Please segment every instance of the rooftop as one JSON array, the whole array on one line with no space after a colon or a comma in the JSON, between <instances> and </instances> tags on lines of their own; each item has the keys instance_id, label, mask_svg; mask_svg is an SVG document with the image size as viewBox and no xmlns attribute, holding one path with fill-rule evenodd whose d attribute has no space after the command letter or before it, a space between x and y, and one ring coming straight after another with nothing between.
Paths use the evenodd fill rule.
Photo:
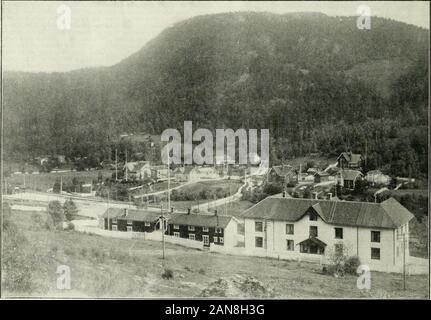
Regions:
<instances>
[{"instance_id":1,"label":"rooftop","mask_svg":"<svg viewBox=\"0 0 431 320\"><path fill-rule=\"evenodd\" d=\"M244 218L250 218L267 219L281 221L289 221L294 222L299 220L311 210L317 213L326 223L339 225L364 227L373 228L385 228L394 229L406 223L414 217L409 211L393 198L391 198L381 203L377 203L345 201L288 198L268 197L245 211L240 216Z\"/></svg>"},{"instance_id":2,"label":"rooftop","mask_svg":"<svg viewBox=\"0 0 431 320\"><path fill-rule=\"evenodd\" d=\"M188 225L197 226L214 227L218 227L225 228L233 218L231 216L227 216L217 215L219 216L211 215L187 214L174 214L170 220L169 219L169 224Z\"/></svg>"}]
</instances>

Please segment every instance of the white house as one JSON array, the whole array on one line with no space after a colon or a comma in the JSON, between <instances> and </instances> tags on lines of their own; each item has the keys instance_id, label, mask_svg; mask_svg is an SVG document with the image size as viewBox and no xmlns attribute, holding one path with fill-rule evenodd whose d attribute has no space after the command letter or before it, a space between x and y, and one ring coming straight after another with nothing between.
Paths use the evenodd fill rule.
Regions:
<instances>
[{"instance_id":1,"label":"white house","mask_svg":"<svg viewBox=\"0 0 431 320\"><path fill-rule=\"evenodd\" d=\"M379 170L370 170L372 171L368 171L365 177L365 179L373 185L389 185L391 180L390 176L384 174Z\"/></svg>"},{"instance_id":2,"label":"white house","mask_svg":"<svg viewBox=\"0 0 431 320\"><path fill-rule=\"evenodd\" d=\"M393 198L378 204L374 203L271 197L269 197L243 212L242 216L245 224L245 250L248 255L286 259L312 261L324 264L329 262L329 257L334 250L342 250L345 255L359 257L361 263L369 266L371 270L376 270L390 272L401 272L403 263L403 239L408 245L408 222L414 217L411 213ZM407 244L405 258L410 257Z\"/></svg>"}]
</instances>

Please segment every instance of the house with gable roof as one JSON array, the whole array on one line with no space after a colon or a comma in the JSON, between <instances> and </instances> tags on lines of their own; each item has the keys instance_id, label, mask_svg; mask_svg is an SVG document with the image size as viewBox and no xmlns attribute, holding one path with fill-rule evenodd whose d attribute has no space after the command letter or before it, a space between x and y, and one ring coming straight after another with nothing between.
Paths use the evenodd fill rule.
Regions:
<instances>
[{"instance_id":1,"label":"house with gable roof","mask_svg":"<svg viewBox=\"0 0 431 320\"><path fill-rule=\"evenodd\" d=\"M415 216L393 198L380 203L376 203L273 197L268 197L245 211L240 215L244 220L245 245L244 249L247 255L285 259L312 261L324 264L329 262L330 254L339 249L346 255L359 257L361 263L369 266L371 270L390 272L398 272L402 271L404 250L403 241L409 244L409 221ZM409 250L407 245L405 257L409 258Z\"/></svg>"}]
</instances>

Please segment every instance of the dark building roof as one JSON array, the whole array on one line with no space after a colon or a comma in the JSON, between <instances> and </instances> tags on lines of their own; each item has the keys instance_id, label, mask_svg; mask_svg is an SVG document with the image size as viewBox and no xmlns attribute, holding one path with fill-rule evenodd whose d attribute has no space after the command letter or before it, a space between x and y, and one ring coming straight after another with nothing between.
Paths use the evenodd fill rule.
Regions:
<instances>
[{"instance_id":1,"label":"dark building roof","mask_svg":"<svg viewBox=\"0 0 431 320\"><path fill-rule=\"evenodd\" d=\"M341 172L340 170L341 176L342 176L344 180L354 180L358 178L358 177L363 175L362 174L360 171L354 170L342 170Z\"/></svg>"},{"instance_id":2,"label":"dark building roof","mask_svg":"<svg viewBox=\"0 0 431 320\"><path fill-rule=\"evenodd\" d=\"M170 220L169 219L169 224L186 225L196 226L213 227L218 227L225 228L233 218L230 216L201 215L195 214L174 214Z\"/></svg>"},{"instance_id":3,"label":"dark building roof","mask_svg":"<svg viewBox=\"0 0 431 320\"><path fill-rule=\"evenodd\" d=\"M323 248L327 246L327 244L315 237L311 237L301 242L297 244L300 244L298 245L305 244L307 245L314 244L320 247L324 247Z\"/></svg>"},{"instance_id":4,"label":"dark building roof","mask_svg":"<svg viewBox=\"0 0 431 320\"><path fill-rule=\"evenodd\" d=\"M345 152L341 153L337 160L341 157L344 157L347 162L349 162L356 163L361 161L361 154L354 154L350 152Z\"/></svg>"},{"instance_id":5,"label":"dark building roof","mask_svg":"<svg viewBox=\"0 0 431 320\"><path fill-rule=\"evenodd\" d=\"M294 173L293 171L293 167L289 165L281 165L277 166L273 166L272 169L277 175L283 177L290 174Z\"/></svg>"},{"instance_id":6,"label":"dark building roof","mask_svg":"<svg viewBox=\"0 0 431 320\"><path fill-rule=\"evenodd\" d=\"M148 222L152 222L156 220L160 217L161 213L156 211L139 210L131 209L127 209L127 216L125 209L119 208L110 208L102 215L103 219L108 217L108 212L110 218L116 218L119 220L143 221ZM169 219L170 215L165 212L164 216Z\"/></svg>"},{"instance_id":7,"label":"dark building roof","mask_svg":"<svg viewBox=\"0 0 431 320\"><path fill-rule=\"evenodd\" d=\"M379 204L375 203L346 201L321 200L313 199L282 198L268 197L250 208L244 211L240 216L244 218L255 218L294 222L300 219L311 210L317 213L326 223L339 225L375 228L387 228L394 229L406 223L414 217L409 211L393 198L391 198Z\"/></svg>"}]
</instances>

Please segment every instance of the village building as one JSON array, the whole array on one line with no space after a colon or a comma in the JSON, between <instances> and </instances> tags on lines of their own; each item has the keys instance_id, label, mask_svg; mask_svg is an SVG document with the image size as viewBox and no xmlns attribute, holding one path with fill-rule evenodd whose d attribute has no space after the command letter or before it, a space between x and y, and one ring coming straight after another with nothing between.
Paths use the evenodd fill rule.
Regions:
<instances>
[{"instance_id":1,"label":"village building","mask_svg":"<svg viewBox=\"0 0 431 320\"><path fill-rule=\"evenodd\" d=\"M174 170L173 174L175 181L180 182L188 182L190 179L190 174L193 169L193 167L191 166L180 166L182 167L178 167Z\"/></svg>"},{"instance_id":2,"label":"village building","mask_svg":"<svg viewBox=\"0 0 431 320\"><path fill-rule=\"evenodd\" d=\"M337 159L338 167L342 169L360 169L361 167L362 159L361 154L355 154L349 151L350 152L345 152L341 153Z\"/></svg>"},{"instance_id":3,"label":"village building","mask_svg":"<svg viewBox=\"0 0 431 320\"><path fill-rule=\"evenodd\" d=\"M286 184L293 182L297 183L297 174L295 170L292 166L288 165L280 165L278 166L274 166L269 170L268 175L268 181L271 182Z\"/></svg>"},{"instance_id":4,"label":"village building","mask_svg":"<svg viewBox=\"0 0 431 320\"><path fill-rule=\"evenodd\" d=\"M158 181L163 181L168 179L168 167L165 165L160 165L156 166L152 166L151 169L151 176L153 180ZM173 175L172 171L171 173L170 171L169 174Z\"/></svg>"},{"instance_id":5,"label":"village building","mask_svg":"<svg viewBox=\"0 0 431 320\"><path fill-rule=\"evenodd\" d=\"M382 185L386 186L390 184L391 178L390 176L384 174L379 170L370 170L372 171L368 171L365 177L365 181L366 180L374 186L375 185Z\"/></svg>"},{"instance_id":6,"label":"village building","mask_svg":"<svg viewBox=\"0 0 431 320\"><path fill-rule=\"evenodd\" d=\"M130 232L152 232L156 230L160 229L160 225L161 213L156 211L138 210L131 209L125 208L108 208L106 212L101 216L103 228L106 230ZM170 214L165 214L165 219L169 219Z\"/></svg>"},{"instance_id":7,"label":"village building","mask_svg":"<svg viewBox=\"0 0 431 320\"><path fill-rule=\"evenodd\" d=\"M213 215L202 215L187 213L182 214L174 214L168 222L168 228L167 232L170 236L203 242L204 247L208 247L212 244L221 246L232 247L236 245L238 240L237 236L238 222L236 218L229 216L219 215L216 213Z\"/></svg>"},{"instance_id":8,"label":"village building","mask_svg":"<svg viewBox=\"0 0 431 320\"><path fill-rule=\"evenodd\" d=\"M336 182L337 184L339 182L342 187L353 190L355 186L357 180L362 178L363 174L360 171L356 170L340 170L339 175L338 173Z\"/></svg>"},{"instance_id":9,"label":"village building","mask_svg":"<svg viewBox=\"0 0 431 320\"><path fill-rule=\"evenodd\" d=\"M327 182L331 180L330 178L331 178L329 173L322 171L323 172L319 172L315 173L314 178L314 182L317 183Z\"/></svg>"},{"instance_id":10,"label":"village building","mask_svg":"<svg viewBox=\"0 0 431 320\"><path fill-rule=\"evenodd\" d=\"M126 177L126 170L127 172L127 178L130 179L135 179L139 180L150 179L151 177L151 166L149 161L138 161L134 162L129 162L125 163L124 167L125 175Z\"/></svg>"},{"instance_id":11,"label":"village building","mask_svg":"<svg viewBox=\"0 0 431 320\"><path fill-rule=\"evenodd\" d=\"M196 166L191 170L190 175L190 180L197 181L199 180L216 179L220 177L218 170L212 166L202 167L204 166Z\"/></svg>"},{"instance_id":12,"label":"village building","mask_svg":"<svg viewBox=\"0 0 431 320\"><path fill-rule=\"evenodd\" d=\"M245 253L249 255L287 259L310 261L326 264L330 261L330 256L336 251L341 252L347 256L358 256L362 264L368 265L373 270L392 272L398 272L402 269L404 253L407 260L409 256L409 248L402 243L408 243L409 228L408 223L414 216L404 207L393 198L387 200L381 203L373 203L342 201L288 198L278 197L268 197L245 211L240 215L244 219L245 233Z\"/></svg>"}]
</instances>

